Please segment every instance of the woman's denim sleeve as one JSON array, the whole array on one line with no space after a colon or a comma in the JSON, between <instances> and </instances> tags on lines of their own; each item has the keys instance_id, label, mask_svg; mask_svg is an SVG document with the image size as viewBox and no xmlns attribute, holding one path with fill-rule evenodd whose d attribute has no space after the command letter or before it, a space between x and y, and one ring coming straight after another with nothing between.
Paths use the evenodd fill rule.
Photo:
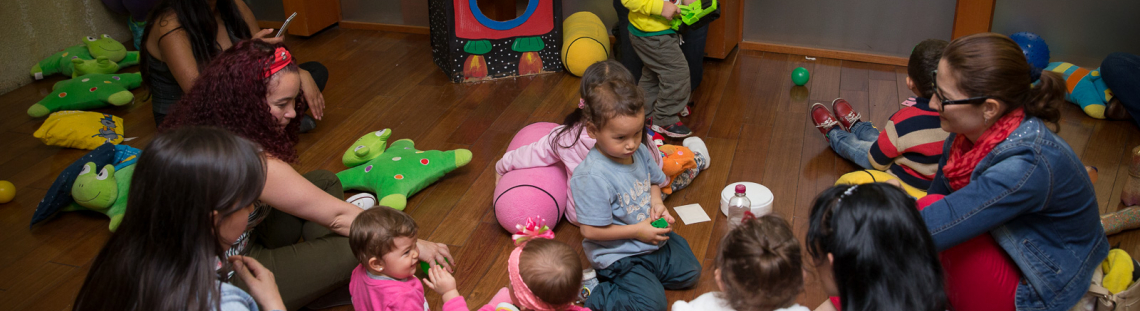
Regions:
<instances>
[{"instance_id":1,"label":"woman's denim sleeve","mask_svg":"<svg viewBox=\"0 0 1140 311\"><path fill-rule=\"evenodd\" d=\"M1015 147L1014 149L1005 151L996 159L997 163L990 166L968 185L923 209L921 213L940 252L997 227L1031 210L1042 207L1049 196L1051 179L1049 169L1029 147ZM982 165L986 164L984 159Z\"/></svg>"}]
</instances>

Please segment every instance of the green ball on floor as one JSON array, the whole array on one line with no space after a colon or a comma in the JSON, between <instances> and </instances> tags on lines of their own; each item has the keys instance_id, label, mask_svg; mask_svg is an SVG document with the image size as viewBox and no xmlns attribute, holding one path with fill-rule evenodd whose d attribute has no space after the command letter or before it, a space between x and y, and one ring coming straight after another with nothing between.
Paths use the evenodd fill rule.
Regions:
<instances>
[{"instance_id":1,"label":"green ball on floor","mask_svg":"<svg viewBox=\"0 0 1140 311\"><path fill-rule=\"evenodd\" d=\"M804 67L798 67L792 71L791 77L794 84L798 86L803 86L809 81L810 77L810 73Z\"/></svg>"}]
</instances>

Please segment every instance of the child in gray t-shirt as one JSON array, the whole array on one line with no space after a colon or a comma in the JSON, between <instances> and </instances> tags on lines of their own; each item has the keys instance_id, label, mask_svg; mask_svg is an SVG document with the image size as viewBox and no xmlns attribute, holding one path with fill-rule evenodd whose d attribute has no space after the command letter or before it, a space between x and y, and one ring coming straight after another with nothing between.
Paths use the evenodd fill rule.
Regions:
<instances>
[{"instance_id":1,"label":"child in gray t-shirt","mask_svg":"<svg viewBox=\"0 0 1140 311\"><path fill-rule=\"evenodd\" d=\"M583 86L583 117L589 137L596 140L596 144L576 170L569 182L582 235L584 252L597 272L597 285L585 290L590 294L583 305L591 310L666 310L668 305L663 289L683 289L695 285L700 275L701 267L687 242L669 228L656 228L651 225L652 221L663 218L671 225L675 220L662 202L660 184L666 183L666 177L654 161L649 146L643 142L645 125L642 90L627 80L608 80Z\"/></svg>"}]
</instances>

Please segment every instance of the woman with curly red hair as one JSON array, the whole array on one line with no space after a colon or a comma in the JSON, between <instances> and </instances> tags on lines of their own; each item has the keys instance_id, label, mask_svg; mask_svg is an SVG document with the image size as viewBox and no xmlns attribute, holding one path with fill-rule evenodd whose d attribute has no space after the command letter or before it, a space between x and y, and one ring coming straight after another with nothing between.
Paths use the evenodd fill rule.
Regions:
<instances>
[{"instance_id":1,"label":"woman with curly red hair","mask_svg":"<svg viewBox=\"0 0 1140 311\"><path fill-rule=\"evenodd\" d=\"M175 107L163 125L164 129L198 125L222 127L259 144L267 155L267 179L245 233L235 242L228 255L247 255L263 263L276 277L282 297L288 309L297 309L327 293L346 285L357 262L349 247L347 236L350 225L362 209L343 200L343 190L338 178L332 172L320 170L301 175L290 166L297 156L294 147L298 141L300 122L296 111L304 111L307 105L306 98L301 90L301 80L297 66L288 50L281 43L273 44L258 40L247 40L222 53L205 67L193 86ZM439 262L451 271L450 263L454 263L446 245L419 240L417 244L421 260ZM234 285L245 288L238 279Z\"/></svg>"}]
</instances>

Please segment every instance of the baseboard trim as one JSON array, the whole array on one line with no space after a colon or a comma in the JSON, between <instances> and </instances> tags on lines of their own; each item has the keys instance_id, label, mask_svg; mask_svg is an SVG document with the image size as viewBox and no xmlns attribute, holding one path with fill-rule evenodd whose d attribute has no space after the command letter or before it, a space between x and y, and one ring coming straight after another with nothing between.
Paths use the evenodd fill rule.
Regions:
<instances>
[{"instance_id":1,"label":"baseboard trim","mask_svg":"<svg viewBox=\"0 0 1140 311\"><path fill-rule=\"evenodd\" d=\"M909 59L907 58L866 53L825 49L767 43L744 41L740 43L740 49L759 51L801 55L863 62L901 66L907 66Z\"/></svg>"},{"instance_id":2,"label":"baseboard trim","mask_svg":"<svg viewBox=\"0 0 1140 311\"><path fill-rule=\"evenodd\" d=\"M341 28L350 29L375 30L382 31L396 32L418 34L430 34L429 27L378 23L351 21L341 20L339 24Z\"/></svg>"}]
</instances>

